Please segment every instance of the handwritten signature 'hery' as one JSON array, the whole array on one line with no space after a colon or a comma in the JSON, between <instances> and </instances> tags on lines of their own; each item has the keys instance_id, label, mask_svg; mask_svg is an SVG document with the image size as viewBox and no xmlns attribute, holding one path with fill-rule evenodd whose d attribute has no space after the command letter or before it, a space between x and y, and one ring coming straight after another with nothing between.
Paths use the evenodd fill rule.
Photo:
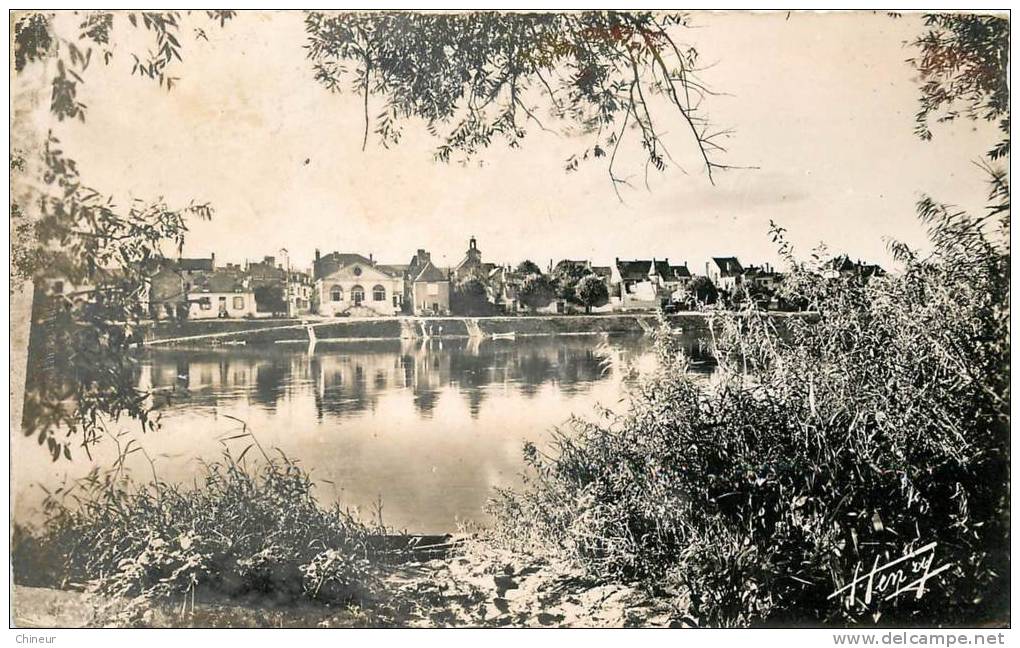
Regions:
<instances>
[{"instance_id":1,"label":"handwritten signature 'hery'","mask_svg":"<svg viewBox=\"0 0 1020 648\"><path fill-rule=\"evenodd\" d=\"M916 600L922 598L929 580L950 568L952 564L945 564L933 569L936 542L931 542L899 558L880 565L877 555L872 567L867 573L861 574L861 563L856 566L853 579L847 584L833 592L826 598L833 599L845 593L845 604L849 609L858 602L858 588L864 591L863 605L869 605L876 596L889 601L905 593L914 592Z\"/></svg>"}]
</instances>

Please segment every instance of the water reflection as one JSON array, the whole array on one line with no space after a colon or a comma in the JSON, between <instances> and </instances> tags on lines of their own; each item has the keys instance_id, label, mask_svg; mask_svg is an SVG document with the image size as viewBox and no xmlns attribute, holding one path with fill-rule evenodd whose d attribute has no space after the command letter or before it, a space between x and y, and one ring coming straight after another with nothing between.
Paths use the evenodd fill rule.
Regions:
<instances>
[{"instance_id":1,"label":"water reflection","mask_svg":"<svg viewBox=\"0 0 1020 648\"><path fill-rule=\"evenodd\" d=\"M548 431L575 414L592 414L595 403L618 409L636 373L628 368L655 366L648 340L639 336L607 337L582 336L509 340L456 340L355 342L317 347L311 355L301 346L152 351L142 359L141 385L159 394L162 428L136 439L156 461L161 479L191 483L199 460L214 459L225 448L220 440L235 435L240 418L264 445L277 447L300 461L320 483L319 496L367 509L381 498L387 524L419 532L451 531L464 519L484 523L483 507L493 488L517 485L522 465L521 447L525 440L542 443ZM56 481L64 471L72 476L88 472L91 462L51 463L27 441L16 446L16 483ZM690 353L700 357L698 340L683 340ZM96 463L111 462L108 447L97 454ZM139 464L137 473L144 476L151 467Z\"/></svg>"},{"instance_id":2,"label":"water reflection","mask_svg":"<svg viewBox=\"0 0 1020 648\"><path fill-rule=\"evenodd\" d=\"M584 392L592 382L610 379L613 369L603 346L629 360L650 352L645 339L633 337L603 338L576 337L568 338L532 338L526 342L508 341L434 340L427 343L395 340L346 343L330 347L319 345L313 354L287 347L154 351L146 361L149 385L161 394L161 408L177 406L214 407L241 400L274 412L280 400L300 390L314 393L314 408L319 422L355 416L377 409L380 395L393 391L407 391L421 417L431 417L443 392L450 388L466 400L471 417L478 418L489 390L494 387L513 388L523 399L531 399L548 383L567 396ZM691 345L692 353L698 354L698 345Z\"/></svg>"}]
</instances>

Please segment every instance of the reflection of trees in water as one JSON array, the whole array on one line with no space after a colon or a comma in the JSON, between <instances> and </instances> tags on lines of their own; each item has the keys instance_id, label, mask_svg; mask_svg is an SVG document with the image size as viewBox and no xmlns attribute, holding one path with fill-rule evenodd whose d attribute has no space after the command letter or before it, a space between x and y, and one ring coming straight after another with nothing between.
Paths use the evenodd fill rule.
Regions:
<instances>
[{"instance_id":1,"label":"reflection of trees in water","mask_svg":"<svg viewBox=\"0 0 1020 648\"><path fill-rule=\"evenodd\" d=\"M388 363L388 357L384 355L317 355L311 357L311 369L315 386L315 401L317 416L320 420L327 414L339 417L351 416L376 407L379 395L385 388L389 381L386 377L387 371L393 371L392 363ZM370 373L375 376L371 383L366 379Z\"/></svg>"},{"instance_id":2,"label":"reflection of trees in water","mask_svg":"<svg viewBox=\"0 0 1020 648\"><path fill-rule=\"evenodd\" d=\"M250 396L257 403L274 411L282 394L283 383L289 374L289 363L274 359L269 362L260 364L255 367L255 388Z\"/></svg>"},{"instance_id":3,"label":"reflection of trees in water","mask_svg":"<svg viewBox=\"0 0 1020 648\"><path fill-rule=\"evenodd\" d=\"M323 349L311 356L294 350L256 348L200 351L170 351L154 353L148 369L149 384L172 394L169 402L194 406L215 406L246 398L252 403L273 411L290 391L313 391L317 418L353 416L377 407L380 397L385 393L409 391L414 407L423 417L433 414L443 390L452 386L463 394L472 417L478 417L492 386L502 386L526 397L534 396L545 384L554 384L565 393L572 394L585 390L591 383L606 379L609 374L597 349L600 339L588 337L530 338L515 341L491 340L394 341L350 344ZM613 339L610 344L624 355L647 352L647 340L636 338ZM694 339L684 347L695 358L704 358L704 351Z\"/></svg>"},{"instance_id":4,"label":"reflection of trees in water","mask_svg":"<svg viewBox=\"0 0 1020 648\"><path fill-rule=\"evenodd\" d=\"M427 417L431 417L433 411L439 399L439 391L428 389L415 389L413 398L415 407L422 416Z\"/></svg>"}]
</instances>

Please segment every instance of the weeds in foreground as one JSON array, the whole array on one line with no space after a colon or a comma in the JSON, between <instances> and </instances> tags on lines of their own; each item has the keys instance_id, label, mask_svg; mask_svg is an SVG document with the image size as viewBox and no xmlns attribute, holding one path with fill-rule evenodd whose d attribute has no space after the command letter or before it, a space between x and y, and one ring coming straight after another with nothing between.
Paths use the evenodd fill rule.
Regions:
<instances>
[{"instance_id":1,"label":"weeds in foreground","mask_svg":"<svg viewBox=\"0 0 1020 648\"><path fill-rule=\"evenodd\" d=\"M49 497L45 507L49 519L39 534L32 536L19 529L12 555L16 581L59 586L80 585L111 603L110 622L118 624L144 624L156 604L180 606L180 613L194 612L195 598L210 594L284 603L308 599L331 605L350 607L372 599L380 590L372 560L377 557L368 538L382 529L362 523L338 505L326 508L313 497L313 483L305 470L284 455L272 456L265 453L254 463L225 452L221 460L204 465L204 475L190 488L158 481L137 485L124 476L93 474L81 481L72 497Z\"/></svg>"},{"instance_id":2,"label":"weeds in foreground","mask_svg":"<svg viewBox=\"0 0 1020 648\"><path fill-rule=\"evenodd\" d=\"M700 386L686 372L686 358L663 337L660 343L661 372L638 391L627 415L575 421L548 456L533 446L525 447L529 481L521 491L502 491L492 505L497 521L493 536L504 545L569 558L602 582L638 581L681 602L696 622L705 626L905 624L965 624L1009 620L1009 255L1007 239L987 236L980 220L928 206L935 254L925 260L906 253L904 273L871 280L827 279L801 268L787 284L820 312L816 323L795 322L784 336L761 313L719 314L712 322L722 375L710 390ZM937 542L933 567L951 566L928 583L920 598L913 591L889 597L888 582L866 602L863 582L855 599L831 595L861 571L893 560L930 542ZM920 576L909 563L902 586Z\"/></svg>"}]
</instances>

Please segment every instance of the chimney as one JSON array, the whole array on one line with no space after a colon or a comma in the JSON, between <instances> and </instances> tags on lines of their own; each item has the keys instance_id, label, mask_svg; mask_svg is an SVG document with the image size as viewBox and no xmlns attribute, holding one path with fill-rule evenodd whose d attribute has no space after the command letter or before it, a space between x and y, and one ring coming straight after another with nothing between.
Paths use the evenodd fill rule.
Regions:
<instances>
[{"instance_id":1,"label":"chimney","mask_svg":"<svg viewBox=\"0 0 1020 648\"><path fill-rule=\"evenodd\" d=\"M316 263L319 262L320 258L320 250L317 248L315 248L314 253L314 259Z\"/></svg>"},{"instance_id":2,"label":"chimney","mask_svg":"<svg viewBox=\"0 0 1020 648\"><path fill-rule=\"evenodd\" d=\"M215 262L215 254L213 251L210 255L210 260L212 268L215 270L216 267Z\"/></svg>"},{"instance_id":3,"label":"chimney","mask_svg":"<svg viewBox=\"0 0 1020 648\"><path fill-rule=\"evenodd\" d=\"M709 274L709 263L707 260L705 263L705 276L707 277L711 276Z\"/></svg>"},{"instance_id":4,"label":"chimney","mask_svg":"<svg viewBox=\"0 0 1020 648\"><path fill-rule=\"evenodd\" d=\"M374 260L373 255L371 252L369 255L369 261L374 264Z\"/></svg>"}]
</instances>

